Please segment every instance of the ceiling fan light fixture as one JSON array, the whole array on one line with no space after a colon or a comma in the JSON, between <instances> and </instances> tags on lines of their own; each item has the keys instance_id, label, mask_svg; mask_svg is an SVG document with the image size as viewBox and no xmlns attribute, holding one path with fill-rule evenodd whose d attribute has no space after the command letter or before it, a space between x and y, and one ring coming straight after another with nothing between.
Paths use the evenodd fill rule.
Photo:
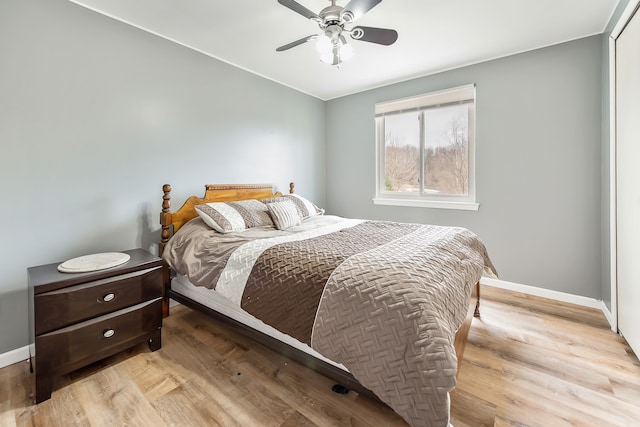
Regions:
<instances>
[{"instance_id":1,"label":"ceiling fan light fixture","mask_svg":"<svg viewBox=\"0 0 640 427\"><path fill-rule=\"evenodd\" d=\"M320 60L325 63L332 65L338 65L345 61L350 60L353 56L353 48L351 45L347 44L345 39L341 36L337 43L333 44L333 46L331 50L321 54L320 56Z\"/></svg>"},{"instance_id":2,"label":"ceiling fan light fixture","mask_svg":"<svg viewBox=\"0 0 640 427\"><path fill-rule=\"evenodd\" d=\"M349 60L353 57L353 48L349 43L348 45L344 36L340 35L337 46L338 50L338 54L341 62Z\"/></svg>"},{"instance_id":3,"label":"ceiling fan light fixture","mask_svg":"<svg viewBox=\"0 0 640 427\"><path fill-rule=\"evenodd\" d=\"M333 44L331 40L327 35L323 34L317 37L316 44L316 49L321 56L328 54L332 54L331 53L333 49Z\"/></svg>"},{"instance_id":4,"label":"ceiling fan light fixture","mask_svg":"<svg viewBox=\"0 0 640 427\"><path fill-rule=\"evenodd\" d=\"M353 57L353 53L354 51L352 46L348 44L343 44L340 48L340 58L342 61L346 61L352 58Z\"/></svg>"}]
</instances>

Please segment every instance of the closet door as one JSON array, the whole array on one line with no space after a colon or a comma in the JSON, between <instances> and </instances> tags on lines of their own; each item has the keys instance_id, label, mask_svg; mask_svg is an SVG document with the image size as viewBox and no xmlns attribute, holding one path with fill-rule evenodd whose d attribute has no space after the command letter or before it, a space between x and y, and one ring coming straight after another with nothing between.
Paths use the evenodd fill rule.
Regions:
<instances>
[{"instance_id":1,"label":"closet door","mask_svg":"<svg viewBox=\"0 0 640 427\"><path fill-rule=\"evenodd\" d=\"M618 328L636 354L640 356L640 119L640 12L636 12L616 41L616 142L617 230L617 240Z\"/></svg>"}]
</instances>

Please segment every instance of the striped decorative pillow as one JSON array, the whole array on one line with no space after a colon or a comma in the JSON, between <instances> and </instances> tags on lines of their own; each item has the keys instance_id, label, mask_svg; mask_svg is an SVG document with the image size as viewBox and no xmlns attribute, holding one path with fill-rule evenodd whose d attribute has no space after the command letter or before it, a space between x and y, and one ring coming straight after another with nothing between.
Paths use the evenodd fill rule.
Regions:
<instances>
[{"instance_id":1,"label":"striped decorative pillow","mask_svg":"<svg viewBox=\"0 0 640 427\"><path fill-rule=\"evenodd\" d=\"M312 216L320 215L324 215L324 210L318 207L307 199L301 196L294 194L289 194L276 198L272 198L260 200L263 202L268 204L276 202L281 202L285 200L289 200L293 202L303 220Z\"/></svg>"},{"instance_id":2,"label":"striped decorative pillow","mask_svg":"<svg viewBox=\"0 0 640 427\"><path fill-rule=\"evenodd\" d=\"M227 233L241 231L249 228L265 226L273 227L274 224L270 216L266 205L258 200L244 200L235 202L217 202L198 205L195 206L196 211L206 224L213 229L221 233Z\"/></svg>"},{"instance_id":3,"label":"striped decorative pillow","mask_svg":"<svg viewBox=\"0 0 640 427\"><path fill-rule=\"evenodd\" d=\"M279 230L283 230L293 226L299 225L302 223L302 219L295 204L290 200L284 200L279 202L266 204L275 225Z\"/></svg>"}]
</instances>

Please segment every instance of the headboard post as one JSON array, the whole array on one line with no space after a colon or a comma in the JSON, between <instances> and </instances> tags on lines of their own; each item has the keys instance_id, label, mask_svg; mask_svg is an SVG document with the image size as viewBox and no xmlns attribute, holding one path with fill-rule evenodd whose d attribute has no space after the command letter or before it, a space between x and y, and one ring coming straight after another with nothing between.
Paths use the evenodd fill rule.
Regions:
<instances>
[{"instance_id":1,"label":"headboard post","mask_svg":"<svg viewBox=\"0 0 640 427\"><path fill-rule=\"evenodd\" d=\"M172 188L170 184L165 184L162 188L163 192L163 196L162 209L160 217L160 223L162 227L161 234L161 240L159 249L159 253L161 256L167 243L171 235L170 229L172 221L172 215L170 211L171 205L171 197L170 193Z\"/></svg>"},{"instance_id":2,"label":"headboard post","mask_svg":"<svg viewBox=\"0 0 640 427\"><path fill-rule=\"evenodd\" d=\"M294 190L295 184L296 183L292 182L289 185L289 194L294 194Z\"/></svg>"}]
</instances>

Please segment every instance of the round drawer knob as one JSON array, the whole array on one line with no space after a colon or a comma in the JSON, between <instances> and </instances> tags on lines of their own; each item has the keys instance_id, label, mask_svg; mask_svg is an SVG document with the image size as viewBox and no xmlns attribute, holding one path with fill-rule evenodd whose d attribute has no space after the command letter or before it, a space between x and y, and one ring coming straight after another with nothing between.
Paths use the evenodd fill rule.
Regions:
<instances>
[{"instance_id":1,"label":"round drawer knob","mask_svg":"<svg viewBox=\"0 0 640 427\"><path fill-rule=\"evenodd\" d=\"M102 297L104 298L102 298L104 302L108 302L112 301L115 297L115 294L113 293L107 293L107 294Z\"/></svg>"},{"instance_id":2,"label":"round drawer knob","mask_svg":"<svg viewBox=\"0 0 640 427\"><path fill-rule=\"evenodd\" d=\"M115 335L115 330L111 329L108 329L103 332L103 336L106 338L109 338Z\"/></svg>"}]
</instances>

